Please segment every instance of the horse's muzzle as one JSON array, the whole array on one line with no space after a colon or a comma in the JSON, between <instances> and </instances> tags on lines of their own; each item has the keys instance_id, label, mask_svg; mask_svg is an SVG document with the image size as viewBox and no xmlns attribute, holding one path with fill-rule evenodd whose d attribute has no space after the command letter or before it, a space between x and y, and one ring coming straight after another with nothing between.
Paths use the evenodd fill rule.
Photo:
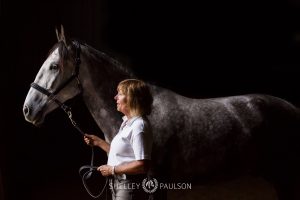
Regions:
<instances>
[{"instance_id":1,"label":"horse's muzzle","mask_svg":"<svg viewBox=\"0 0 300 200\"><path fill-rule=\"evenodd\" d=\"M23 110L24 117L27 118L27 117L30 113L30 108L26 105L24 105Z\"/></svg>"},{"instance_id":2,"label":"horse's muzzle","mask_svg":"<svg viewBox=\"0 0 300 200\"><path fill-rule=\"evenodd\" d=\"M31 106L26 104L23 107L23 114L26 120L27 121L35 125L36 126L40 126L43 122L42 112L41 111L37 112L34 112Z\"/></svg>"}]
</instances>

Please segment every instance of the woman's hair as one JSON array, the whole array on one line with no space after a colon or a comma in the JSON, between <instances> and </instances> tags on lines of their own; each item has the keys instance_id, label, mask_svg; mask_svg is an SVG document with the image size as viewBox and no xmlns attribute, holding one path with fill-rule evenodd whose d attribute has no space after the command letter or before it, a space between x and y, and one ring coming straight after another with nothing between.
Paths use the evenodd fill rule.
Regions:
<instances>
[{"instance_id":1,"label":"woman's hair","mask_svg":"<svg viewBox=\"0 0 300 200\"><path fill-rule=\"evenodd\" d=\"M152 108L153 98L149 88L147 84L144 82L140 80L134 79L128 79L121 81L118 85L117 90L122 92L126 97L126 102L129 109L132 114L141 116L148 115L151 113Z\"/></svg>"}]
</instances>

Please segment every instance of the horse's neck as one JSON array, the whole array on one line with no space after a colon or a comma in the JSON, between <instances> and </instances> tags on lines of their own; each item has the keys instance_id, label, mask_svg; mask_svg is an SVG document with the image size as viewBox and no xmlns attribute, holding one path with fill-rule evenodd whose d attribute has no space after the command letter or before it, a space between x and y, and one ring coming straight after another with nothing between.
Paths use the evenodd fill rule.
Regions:
<instances>
[{"instance_id":1,"label":"horse's neck","mask_svg":"<svg viewBox=\"0 0 300 200\"><path fill-rule=\"evenodd\" d=\"M114 136L117 132L121 123L121 116L118 112L116 108L116 104L114 98L116 91L117 85L119 81L126 78L130 78L130 75L125 73L122 71L115 70L111 74L112 69L111 68L116 66L110 66L111 63L107 62L99 62L91 58L83 57L81 66L80 71L80 79L82 83L83 91L83 98L86 105L94 119L97 124L104 134L106 141L110 142Z\"/></svg>"}]
</instances>

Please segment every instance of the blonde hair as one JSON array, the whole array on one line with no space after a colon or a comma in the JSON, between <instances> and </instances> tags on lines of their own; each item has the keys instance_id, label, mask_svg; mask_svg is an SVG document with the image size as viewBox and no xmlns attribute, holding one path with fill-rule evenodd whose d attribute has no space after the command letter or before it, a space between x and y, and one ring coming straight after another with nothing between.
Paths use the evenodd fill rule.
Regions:
<instances>
[{"instance_id":1,"label":"blonde hair","mask_svg":"<svg viewBox=\"0 0 300 200\"><path fill-rule=\"evenodd\" d=\"M129 109L130 113L134 115L138 115L142 116L150 114L152 109L153 98L149 88L147 84L144 82L140 80L136 79L127 79L122 81L118 84L117 91L121 91L126 97L126 103Z\"/></svg>"}]
</instances>

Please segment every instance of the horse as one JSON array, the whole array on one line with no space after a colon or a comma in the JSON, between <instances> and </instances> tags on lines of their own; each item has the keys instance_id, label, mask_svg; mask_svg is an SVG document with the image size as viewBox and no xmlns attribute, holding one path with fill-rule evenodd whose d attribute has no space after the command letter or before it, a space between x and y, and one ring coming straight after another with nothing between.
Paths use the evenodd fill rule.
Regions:
<instances>
[{"instance_id":1,"label":"horse","mask_svg":"<svg viewBox=\"0 0 300 200\"><path fill-rule=\"evenodd\" d=\"M281 98L265 94L249 94L234 96L199 99L185 97L163 87L147 82L153 96L153 109L149 119L153 128L153 140L152 167L151 174L161 180L175 181L184 180L189 180L196 183L201 183L212 179L225 178L246 173L257 173L273 184L278 194L278 199L296 199L294 190L299 182L298 147L300 128L300 113L298 108L289 102ZM41 125L49 113L61 106L61 104L81 94L85 104L97 124L103 133L106 140L109 144L117 132L122 121L120 115L117 111L113 98L116 93L117 84L124 79L135 78L134 72L103 52L99 51L87 44L66 38L63 29L57 35L58 41L52 48L47 58L41 67L26 97L23 108L24 117L29 122L37 126ZM167 198L163 194L161 198Z\"/></svg>"}]
</instances>

